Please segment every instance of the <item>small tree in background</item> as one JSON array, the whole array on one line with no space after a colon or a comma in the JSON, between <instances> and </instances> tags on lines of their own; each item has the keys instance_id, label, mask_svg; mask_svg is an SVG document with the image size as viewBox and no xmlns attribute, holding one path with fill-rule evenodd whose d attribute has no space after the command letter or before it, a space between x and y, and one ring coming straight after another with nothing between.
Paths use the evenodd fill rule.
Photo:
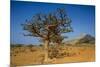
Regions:
<instances>
[{"instance_id":1,"label":"small tree in background","mask_svg":"<svg viewBox=\"0 0 100 67\"><path fill-rule=\"evenodd\" d=\"M32 19L30 20L26 20L26 22L27 23L23 24L23 29L29 32L29 34L25 34L25 36L29 36L38 37L42 39L44 43L45 56L44 61L46 64L48 61L48 46L50 42L54 42L59 43L63 40L63 37L60 35L63 33L67 33L72 31L72 29L71 24L70 26L71 21L67 15L64 9L58 8L57 10L51 13L45 14L40 14L42 13L34 15Z\"/></svg>"}]
</instances>

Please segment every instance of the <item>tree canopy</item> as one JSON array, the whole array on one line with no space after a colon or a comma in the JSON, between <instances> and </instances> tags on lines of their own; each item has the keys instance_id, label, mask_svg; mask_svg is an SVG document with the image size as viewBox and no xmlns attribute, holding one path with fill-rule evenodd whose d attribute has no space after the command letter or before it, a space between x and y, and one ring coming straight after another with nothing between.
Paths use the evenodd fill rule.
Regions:
<instances>
[{"instance_id":1,"label":"tree canopy","mask_svg":"<svg viewBox=\"0 0 100 67\"><path fill-rule=\"evenodd\" d=\"M57 10L53 12L46 14L40 13L36 14L31 18L33 19L26 20L26 22L27 23L23 24L23 29L28 31L29 33L30 34L25 34L25 36L30 36L39 37L43 39L41 40L48 40L52 42L59 42L63 40L64 38L65 37L61 36L62 33L66 33L74 31L73 30L71 26L71 20L66 13L66 11L62 8L57 8Z\"/></svg>"}]
</instances>

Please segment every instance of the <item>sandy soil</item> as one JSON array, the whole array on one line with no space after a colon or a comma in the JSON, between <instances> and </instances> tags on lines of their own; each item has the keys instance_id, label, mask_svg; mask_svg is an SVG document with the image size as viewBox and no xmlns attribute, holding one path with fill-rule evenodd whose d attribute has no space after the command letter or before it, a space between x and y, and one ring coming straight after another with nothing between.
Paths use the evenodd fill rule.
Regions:
<instances>
[{"instance_id":1,"label":"sandy soil","mask_svg":"<svg viewBox=\"0 0 100 67\"><path fill-rule=\"evenodd\" d=\"M44 54L43 47L30 47L32 48L26 47L17 47L11 48L11 67L13 67L15 64L15 66L26 65L30 65L45 64L57 64L66 63L81 62L90 62L95 61L95 47L93 46L61 46L59 50L61 54L62 53L66 53L65 54L58 57L59 58L54 58L50 59L49 57L48 62L49 63L45 63L43 62L44 60Z\"/></svg>"}]
</instances>

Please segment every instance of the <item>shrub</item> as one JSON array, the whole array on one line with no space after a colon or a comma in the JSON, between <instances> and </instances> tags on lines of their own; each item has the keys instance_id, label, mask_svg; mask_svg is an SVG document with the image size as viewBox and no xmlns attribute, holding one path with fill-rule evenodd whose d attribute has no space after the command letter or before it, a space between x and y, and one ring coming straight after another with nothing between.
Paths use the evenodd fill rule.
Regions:
<instances>
[{"instance_id":1,"label":"shrub","mask_svg":"<svg viewBox=\"0 0 100 67\"><path fill-rule=\"evenodd\" d=\"M31 45L27 45L27 47L31 48L35 45L29 44Z\"/></svg>"}]
</instances>

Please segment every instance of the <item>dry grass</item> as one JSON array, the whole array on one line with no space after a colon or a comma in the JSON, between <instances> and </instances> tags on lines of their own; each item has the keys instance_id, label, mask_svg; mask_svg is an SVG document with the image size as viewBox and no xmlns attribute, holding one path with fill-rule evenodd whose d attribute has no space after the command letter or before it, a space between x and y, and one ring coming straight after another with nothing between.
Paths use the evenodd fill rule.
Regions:
<instances>
[{"instance_id":1,"label":"dry grass","mask_svg":"<svg viewBox=\"0 0 100 67\"><path fill-rule=\"evenodd\" d=\"M63 45L65 46L60 46L58 50L59 54L58 52L58 56L56 53L55 55L57 55L57 56L52 58L47 61L49 61L48 64L64 63L77 62L88 62L95 61L95 46L94 45L86 46L69 46ZM27 65L42 64L46 64L44 63L43 62L44 58L44 54L43 47L35 47L35 46L31 48L27 47L17 47L11 48L11 66L15 65L18 66L23 65ZM50 50L52 50L51 47ZM52 54L51 55L52 57Z\"/></svg>"}]
</instances>

